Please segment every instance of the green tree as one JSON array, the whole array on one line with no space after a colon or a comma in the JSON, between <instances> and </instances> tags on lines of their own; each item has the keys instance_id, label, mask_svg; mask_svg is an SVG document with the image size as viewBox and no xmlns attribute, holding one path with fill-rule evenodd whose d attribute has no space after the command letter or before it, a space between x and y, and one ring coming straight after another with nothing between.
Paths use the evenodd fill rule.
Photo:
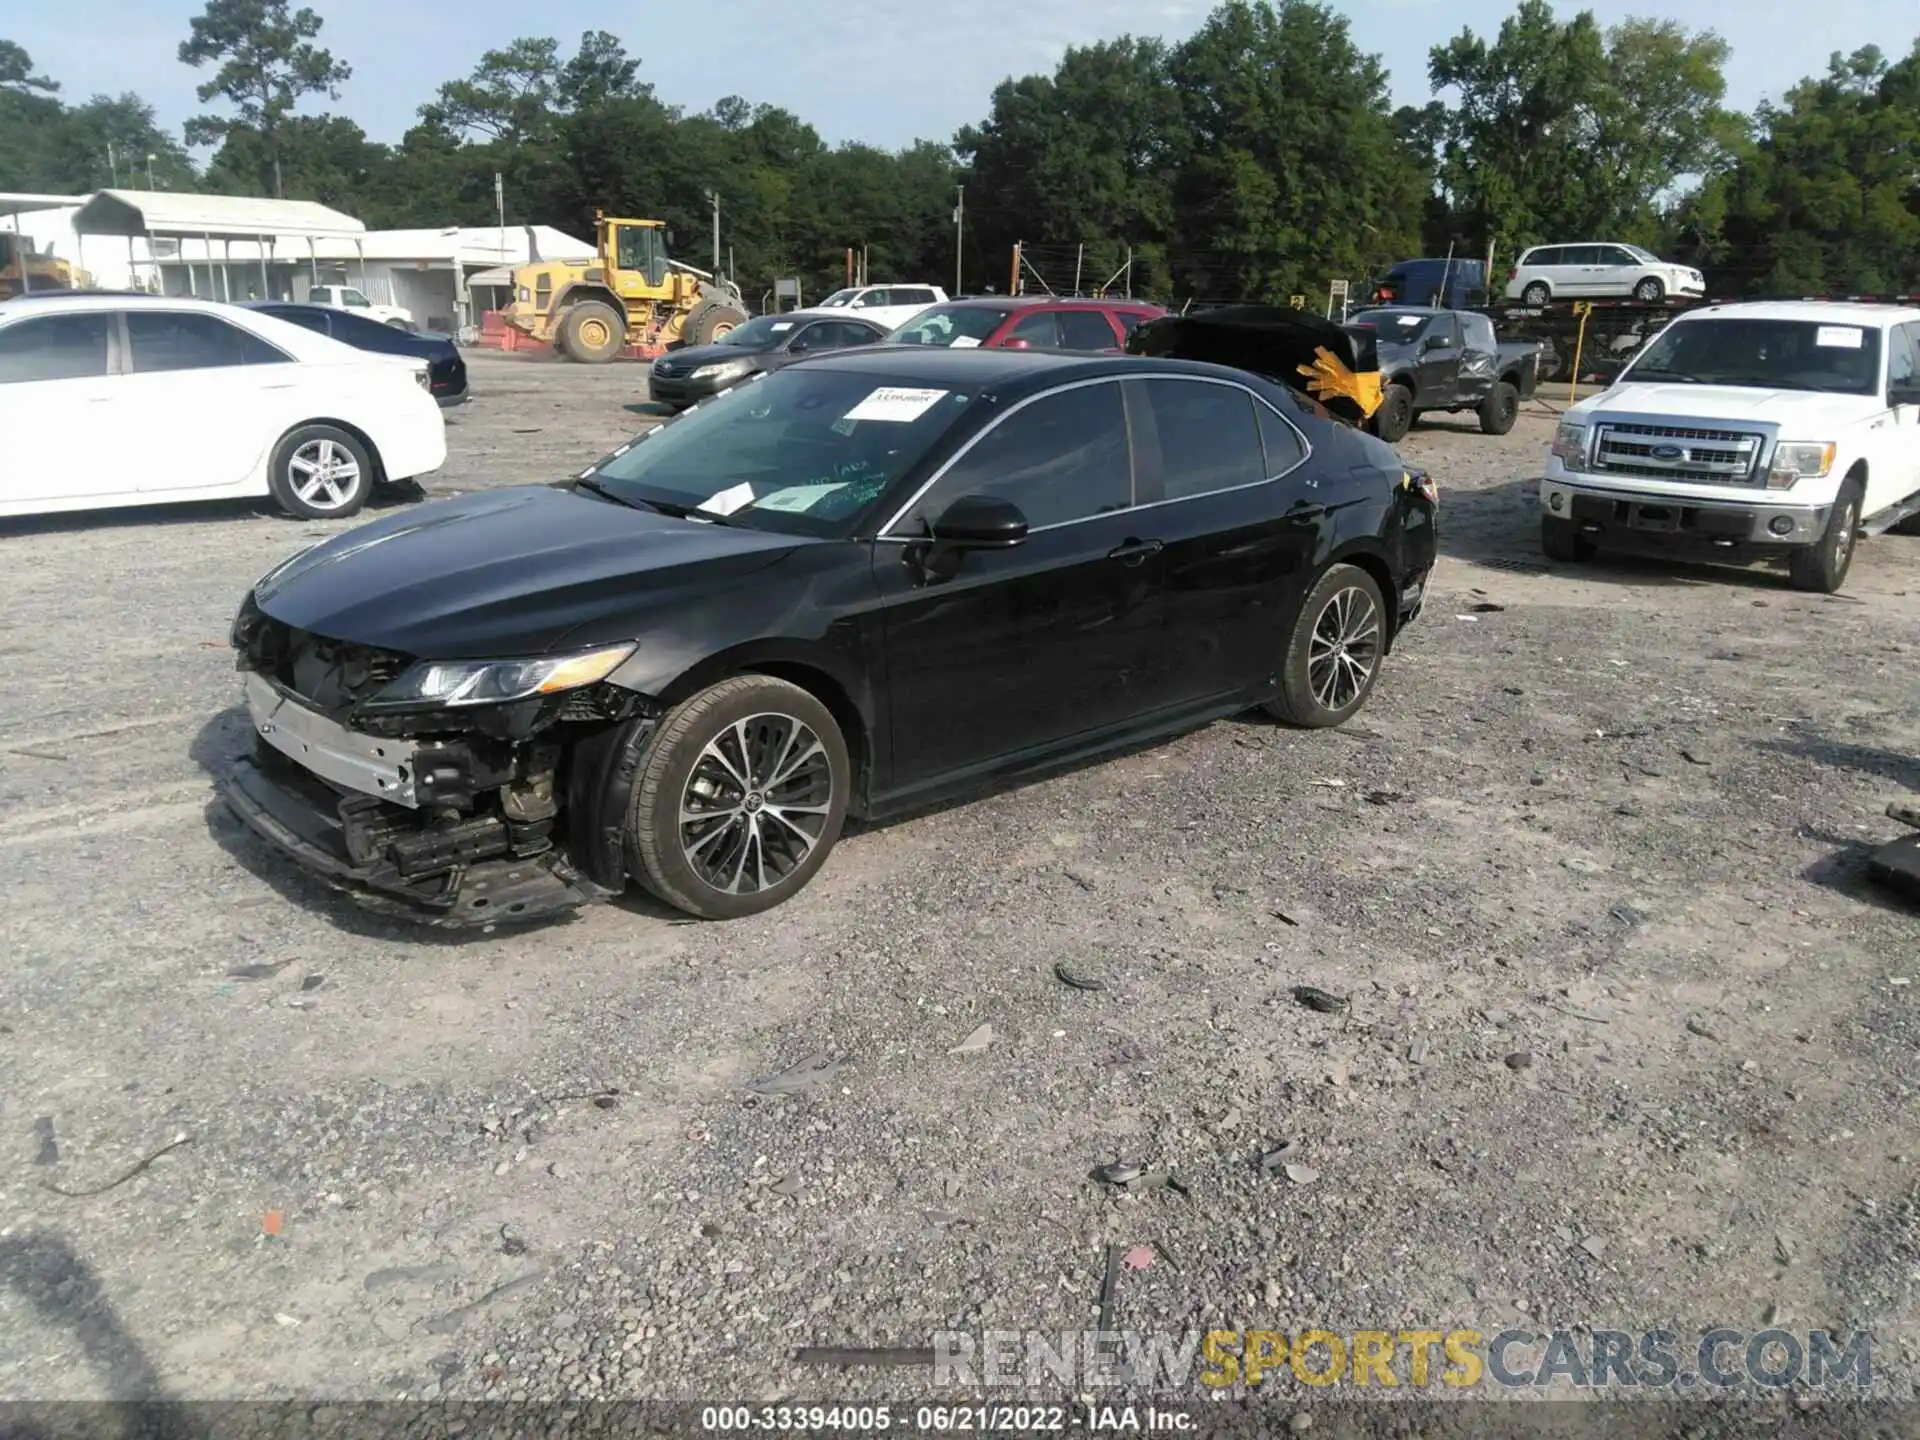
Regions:
<instances>
[{"instance_id":1,"label":"green tree","mask_svg":"<svg viewBox=\"0 0 1920 1440\"><path fill-rule=\"evenodd\" d=\"M1905 58L1891 65L1875 46L1831 58L1826 76L1794 86L1779 106L1763 105L1756 117L1756 140L1729 172L1705 189L1687 215L1702 240L1719 289L1727 293L1819 294L1909 292L1920 287L1920 40Z\"/></svg>"},{"instance_id":2,"label":"green tree","mask_svg":"<svg viewBox=\"0 0 1920 1440\"><path fill-rule=\"evenodd\" d=\"M150 182L159 189L191 190L198 181L191 161L178 139L158 126L152 107L133 93L116 96L96 95L84 103L66 109L57 128L49 136L48 152L51 176L59 190L79 194L116 185L142 189Z\"/></svg>"},{"instance_id":3,"label":"green tree","mask_svg":"<svg viewBox=\"0 0 1920 1440\"><path fill-rule=\"evenodd\" d=\"M14 42L0 39L0 189L39 191L56 189L49 176L48 145L65 110L58 98L58 83L35 72L30 54Z\"/></svg>"},{"instance_id":4,"label":"green tree","mask_svg":"<svg viewBox=\"0 0 1920 1440\"><path fill-rule=\"evenodd\" d=\"M1227 1L1172 55L1169 68L1184 123L1176 151L1174 272L1180 287L1205 299L1283 301L1288 294L1323 293L1330 277L1357 277L1409 252L1418 239L1422 197L1431 183L1389 106L1387 78L1379 60L1354 46L1346 19L1313 0Z\"/></svg>"},{"instance_id":5,"label":"green tree","mask_svg":"<svg viewBox=\"0 0 1920 1440\"><path fill-rule=\"evenodd\" d=\"M191 145L211 144L232 139L237 129L252 130L259 138L258 154L263 162L262 179L270 172L274 196L283 197L282 133L301 97L321 92L337 100L339 85L351 76L351 67L314 43L323 23L313 9L290 10L288 0L209 0L204 11L190 21L190 37L179 45L178 60L196 69L216 63L212 77L195 92L203 103L223 97L236 112L231 116L197 116L186 124L186 138Z\"/></svg>"}]
</instances>

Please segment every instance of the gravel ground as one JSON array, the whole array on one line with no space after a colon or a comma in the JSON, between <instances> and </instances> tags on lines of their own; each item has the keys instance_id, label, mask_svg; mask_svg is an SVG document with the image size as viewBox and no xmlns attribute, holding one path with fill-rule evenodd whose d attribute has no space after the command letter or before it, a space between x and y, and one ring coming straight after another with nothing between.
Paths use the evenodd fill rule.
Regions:
<instances>
[{"instance_id":1,"label":"gravel ground","mask_svg":"<svg viewBox=\"0 0 1920 1440\"><path fill-rule=\"evenodd\" d=\"M1401 448L1440 479L1445 560L1366 714L1337 734L1237 721L969 805L850 833L815 886L775 914L724 926L680 922L639 901L598 908L549 929L457 939L393 928L268 855L210 802L207 768L246 744L224 631L250 580L326 531L243 506L10 524L0 535L9 683L0 699L0 929L9 963L0 997L0 1397L965 1398L916 1370L802 1368L795 1345L926 1346L933 1330L1093 1328L1108 1245L1158 1247L1118 1285L1115 1325L1138 1329L1657 1328L1874 1328L1882 1392L1910 1399L1920 1238L1914 1131L1920 920L1861 879L1861 853L1898 833L1884 806L1920 788L1920 538L1864 542L1844 597L1798 595L1778 576L1614 559L1572 571L1537 564L1531 479L1554 423L1544 407L1500 440L1451 421L1420 426ZM431 495L561 476L645 423L641 371L480 358ZM1089 1175L1112 1160L1145 1166L1146 1181L1118 1189ZM1298 1004L1297 984L1349 999L1339 1014ZM1291 1140L1293 1172L1262 1173L1257 1158Z\"/></svg>"}]
</instances>

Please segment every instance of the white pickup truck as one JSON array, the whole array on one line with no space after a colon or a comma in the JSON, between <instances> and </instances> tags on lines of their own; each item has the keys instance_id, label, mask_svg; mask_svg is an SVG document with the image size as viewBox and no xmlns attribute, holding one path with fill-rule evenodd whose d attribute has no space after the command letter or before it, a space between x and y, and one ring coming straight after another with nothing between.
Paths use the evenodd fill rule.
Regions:
<instances>
[{"instance_id":1,"label":"white pickup truck","mask_svg":"<svg viewBox=\"0 0 1920 1440\"><path fill-rule=\"evenodd\" d=\"M412 313L402 307L373 303L357 288L343 285L313 285L307 295L305 303L354 311L374 320L402 329L414 329Z\"/></svg>"},{"instance_id":2,"label":"white pickup truck","mask_svg":"<svg viewBox=\"0 0 1920 1440\"><path fill-rule=\"evenodd\" d=\"M1674 543L1737 560L1784 555L1796 588L1832 594L1843 585L1858 536L1878 534L1920 511L1920 306L1796 301L1712 305L1686 313L1663 330L1606 390L1565 412L1539 489L1543 551L1553 561L1580 561L1610 541Z\"/></svg>"},{"instance_id":3,"label":"white pickup truck","mask_svg":"<svg viewBox=\"0 0 1920 1440\"><path fill-rule=\"evenodd\" d=\"M946 303L948 296L942 288L928 285L866 285L846 288L835 292L814 307L820 309L849 309L894 331L921 311L933 305Z\"/></svg>"}]
</instances>

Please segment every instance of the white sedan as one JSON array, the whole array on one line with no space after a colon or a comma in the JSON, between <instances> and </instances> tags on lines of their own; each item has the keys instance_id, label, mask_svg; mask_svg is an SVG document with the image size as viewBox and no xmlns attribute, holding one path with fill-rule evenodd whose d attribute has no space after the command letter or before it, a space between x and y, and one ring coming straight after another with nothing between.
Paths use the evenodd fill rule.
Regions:
<instances>
[{"instance_id":1,"label":"white sedan","mask_svg":"<svg viewBox=\"0 0 1920 1440\"><path fill-rule=\"evenodd\" d=\"M216 303L177 298L79 293L18 298L0 304L0 516L270 495L285 511L302 518L343 518L361 509L376 483L414 478L439 468L447 457L444 418L429 390L426 361L364 352L266 315Z\"/></svg>"}]
</instances>

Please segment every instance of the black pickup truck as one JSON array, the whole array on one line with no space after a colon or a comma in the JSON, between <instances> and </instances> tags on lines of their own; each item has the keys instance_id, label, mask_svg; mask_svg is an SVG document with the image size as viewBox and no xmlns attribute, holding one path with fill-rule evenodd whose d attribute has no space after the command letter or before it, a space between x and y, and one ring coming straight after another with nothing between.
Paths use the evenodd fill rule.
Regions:
<instances>
[{"instance_id":1,"label":"black pickup truck","mask_svg":"<svg viewBox=\"0 0 1920 1440\"><path fill-rule=\"evenodd\" d=\"M1370 424L1378 437L1391 443L1402 439L1420 413L1476 411L1483 433L1501 435L1513 429L1520 402L1533 394L1538 380L1542 346L1536 341L1499 343L1491 320L1478 312L1411 306L1395 306L1366 309L1349 318L1348 328L1364 328L1375 335L1384 397Z\"/></svg>"}]
</instances>

